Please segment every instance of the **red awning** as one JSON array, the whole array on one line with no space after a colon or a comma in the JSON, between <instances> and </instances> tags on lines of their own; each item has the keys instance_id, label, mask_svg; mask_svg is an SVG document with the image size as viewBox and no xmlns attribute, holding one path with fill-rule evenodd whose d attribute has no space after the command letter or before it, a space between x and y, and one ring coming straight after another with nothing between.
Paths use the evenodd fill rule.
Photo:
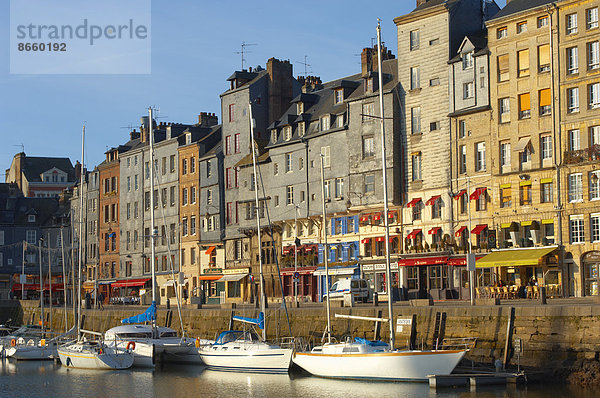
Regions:
<instances>
[{"instance_id":1,"label":"red awning","mask_svg":"<svg viewBox=\"0 0 600 398\"><path fill-rule=\"evenodd\" d=\"M217 247L213 246L211 246L206 250L205 254L207 255L211 255L211 254L215 249Z\"/></svg>"},{"instance_id":2,"label":"red awning","mask_svg":"<svg viewBox=\"0 0 600 398\"><path fill-rule=\"evenodd\" d=\"M317 250L318 246L314 244L310 244L312 245L305 245L304 250L306 252L312 252Z\"/></svg>"},{"instance_id":3,"label":"red awning","mask_svg":"<svg viewBox=\"0 0 600 398\"><path fill-rule=\"evenodd\" d=\"M197 278L200 280L209 280L207 281L217 280L223 277L221 276L223 275L201 275Z\"/></svg>"},{"instance_id":4,"label":"red awning","mask_svg":"<svg viewBox=\"0 0 600 398\"><path fill-rule=\"evenodd\" d=\"M455 233L455 237L456 235L457 237L461 235L462 235L462 234L466 229L467 231L467 227L465 226L460 227Z\"/></svg>"},{"instance_id":5,"label":"red awning","mask_svg":"<svg viewBox=\"0 0 600 398\"><path fill-rule=\"evenodd\" d=\"M462 196L466 194L468 192L464 189L460 191L459 191L454 198L455 200L459 200Z\"/></svg>"},{"instance_id":6,"label":"red awning","mask_svg":"<svg viewBox=\"0 0 600 398\"><path fill-rule=\"evenodd\" d=\"M485 193L487 188L483 187L479 187L481 188L477 188L470 196L470 200L478 200L481 195Z\"/></svg>"},{"instance_id":7,"label":"red awning","mask_svg":"<svg viewBox=\"0 0 600 398\"><path fill-rule=\"evenodd\" d=\"M31 283L29 284L24 284L24 290L40 291L40 284ZM53 282L52 287L52 291L64 290L64 286L62 283L58 283L54 284ZM19 283L15 283L12 287L11 291L19 291L22 289L22 285ZM48 284L44 284L43 287L44 291L48 291L50 286Z\"/></svg>"},{"instance_id":8,"label":"red awning","mask_svg":"<svg viewBox=\"0 0 600 398\"><path fill-rule=\"evenodd\" d=\"M371 238L365 238L361 240L361 243L365 244L370 242Z\"/></svg>"},{"instance_id":9,"label":"red awning","mask_svg":"<svg viewBox=\"0 0 600 398\"><path fill-rule=\"evenodd\" d=\"M396 215L396 211L389 211L388 214L388 218L394 218Z\"/></svg>"},{"instance_id":10,"label":"red awning","mask_svg":"<svg viewBox=\"0 0 600 398\"><path fill-rule=\"evenodd\" d=\"M439 257L425 257L405 259L401 259L397 262L399 266L408 266L431 265L439 265L444 264L448 261L448 257L443 256Z\"/></svg>"},{"instance_id":11,"label":"red awning","mask_svg":"<svg viewBox=\"0 0 600 398\"><path fill-rule=\"evenodd\" d=\"M407 203L406 207L409 208L413 207L419 203L420 201L421 203L421 198L415 198L413 199Z\"/></svg>"},{"instance_id":12,"label":"red awning","mask_svg":"<svg viewBox=\"0 0 600 398\"><path fill-rule=\"evenodd\" d=\"M412 239L416 238L417 235L423 231L420 229L415 229L410 232L407 237L408 239Z\"/></svg>"},{"instance_id":13,"label":"red awning","mask_svg":"<svg viewBox=\"0 0 600 398\"><path fill-rule=\"evenodd\" d=\"M391 242L398 237L396 236L390 236L389 239L390 243Z\"/></svg>"},{"instance_id":14,"label":"red awning","mask_svg":"<svg viewBox=\"0 0 600 398\"><path fill-rule=\"evenodd\" d=\"M442 196L439 195L434 195L436 196L432 196L426 203L426 205L434 205L437 200Z\"/></svg>"},{"instance_id":15,"label":"red awning","mask_svg":"<svg viewBox=\"0 0 600 398\"><path fill-rule=\"evenodd\" d=\"M478 225L470 232L473 234L478 235L484 230L487 228L487 224L481 224L483 225Z\"/></svg>"},{"instance_id":16,"label":"red awning","mask_svg":"<svg viewBox=\"0 0 600 398\"><path fill-rule=\"evenodd\" d=\"M441 227L435 227L431 228L428 232L428 234L433 235L437 234L441 229Z\"/></svg>"},{"instance_id":17,"label":"red awning","mask_svg":"<svg viewBox=\"0 0 600 398\"><path fill-rule=\"evenodd\" d=\"M377 237L376 240L378 242L383 242L385 241L385 237Z\"/></svg>"},{"instance_id":18,"label":"red awning","mask_svg":"<svg viewBox=\"0 0 600 398\"><path fill-rule=\"evenodd\" d=\"M465 266L466 264L466 260L465 256L463 256L459 258L452 258L448 259L448 265L455 266ZM476 260L478 260L483 257L485 256L481 255L480 256L476 256Z\"/></svg>"},{"instance_id":19,"label":"red awning","mask_svg":"<svg viewBox=\"0 0 600 398\"><path fill-rule=\"evenodd\" d=\"M138 279L120 280L111 284L112 288L118 287L116 288L123 287L139 287L143 286L146 282L150 280L150 278L145 278L143 279Z\"/></svg>"},{"instance_id":20,"label":"red awning","mask_svg":"<svg viewBox=\"0 0 600 398\"><path fill-rule=\"evenodd\" d=\"M369 217L371 216L368 215L364 215L360 217L360 221L363 222L369 221Z\"/></svg>"},{"instance_id":21,"label":"red awning","mask_svg":"<svg viewBox=\"0 0 600 398\"><path fill-rule=\"evenodd\" d=\"M282 249L282 255L287 255L291 253L293 251L294 247L295 246L287 246Z\"/></svg>"},{"instance_id":22,"label":"red awning","mask_svg":"<svg viewBox=\"0 0 600 398\"><path fill-rule=\"evenodd\" d=\"M377 213L373 214L373 221L379 221L381 218L381 213Z\"/></svg>"}]
</instances>

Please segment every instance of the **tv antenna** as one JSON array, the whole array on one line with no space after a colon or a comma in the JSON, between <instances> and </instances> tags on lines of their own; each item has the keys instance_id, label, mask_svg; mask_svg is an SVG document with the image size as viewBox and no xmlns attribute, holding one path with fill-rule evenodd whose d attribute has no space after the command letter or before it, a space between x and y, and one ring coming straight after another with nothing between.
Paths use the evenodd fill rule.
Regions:
<instances>
[{"instance_id":1,"label":"tv antenna","mask_svg":"<svg viewBox=\"0 0 600 398\"><path fill-rule=\"evenodd\" d=\"M169 117L167 116L158 116L156 115L160 114L160 108L155 106L151 106L151 107L156 114L153 114L153 118L156 119L165 119Z\"/></svg>"},{"instance_id":2,"label":"tv antenna","mask_svg":"<svg viewBox=\"0 0 600 398\"><path fill-rule=\"evenodd\" d=\"M135 126L134 127L132 123L129 123L128 126L123 126L119 128L124 129L126 129L133 130Z\"/></svg>"},{"instance_id":3,"label":"tv antenna","mask_svg":"<svg viewBox=\"0 0 600 398\"><path fill-rule=\"evenodd\" d=\"M243 55L251 52L245 49L249 46L254 46L258 44L252 43L246 43L244 40L241 45L241 51L237 52L234 53L237 54L241 54L241 69L244 70L244 63L246 60Z\"/></svg>"},{"instance_id":4,"label":"tv antenna","mask_svg":"<svg viewBox=\"0 0 600 398\"><path fill-rule=\"evenodd\" d=\"M297 62L300 64L304 66L304 77L306 77L308 73L312 73L312 69L309 68L311 68L312 65L307 63L307 60L308 58L306 54L304 57L304 62ZM311 70L309 72L308 69L309 69Z\"/></svg>"},{"instance_id":5,"label":"tv antenna","mask_svg":"<svg viewBox=\"0 0 600 398\"><path fill-rule=\"evenodd\" d=\"M14 147L21 147L21 152L25 153L23 152L25 152L24 148L24 144L22 142L21 144L11 145Z\"/></svg>"}]
</instances>

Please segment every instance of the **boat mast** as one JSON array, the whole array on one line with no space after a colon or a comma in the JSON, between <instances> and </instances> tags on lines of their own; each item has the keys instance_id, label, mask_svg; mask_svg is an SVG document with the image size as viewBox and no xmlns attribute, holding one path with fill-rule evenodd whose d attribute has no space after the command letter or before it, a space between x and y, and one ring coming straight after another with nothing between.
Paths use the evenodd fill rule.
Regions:
<instances>
[{"instance_id":1,"label":"boat mast","mask_svg":"<svg viewBox=\"0 0 600 398\"><path fill-rule=\"evenodd\" d=\"M38 248L39 260L40 282L40 297L41 319L41 328L43 334L45 322L44 315L44 297L43 284L42 261L42 247L43 239L41 236L38 242L39 246Z\"/></svg>"},{"instance_id":2,"label":"boat mast","mask_svg":"<svg viewBox=\"0 0 600 398\"><path fill-rule=\"evenodd\" d=\"M259 259L260 291L261 311L264 315L266 311L264 288L264 284L263 267L261 251L262 247L261 243L261 229L259 213L258 181L256 154L254 135L254 120L252 114L252 105L250 101L249 106L250 128L251 147L253 164L255 199L255 214L257 225L258 249L259 253L258 257ZM262 330L262 335L263 341L266 341L266 319L265 319Z\"/></svg>"},{"instance_id":3,"label":"boat mast","mask_svg":"<svg viewBox=\"0 0 600 398\"><path fill-rule=\"evenodd\" d=\"M378 18L377 30L378 52L378 85L380 113L381 138L382 158L383 193L384 209L385 240L386 256L386 288L388 295L388 311L390 335L390 349L394 349L395 343L395 339L393 321L392 305L393 297L391 289L390 243L388 209L387 178L386 146L385 133L383 91L383 79L382 60L383 54L381 40L381 32L380 21Z\"/></svg>"},{"instance_id":4,"label":"boat mast","mask_svg":"<svg viewBox=\"0 0 600 398\"><path fill-rule=\"evenodd\" d=\"M151 267L152 287L152 304L156 306L156 286L155 263L155 240L157 236L157 229L155 228L154 209L154 145L153 122L153 111L151 107L148 108L149 114L149 123L148 127L149 135L150 157L149 167L150 171L149 175L150 181L150 219L152 231L151 236L151 259L150 263ZM152 323L153 329L156 327L156 319L153 319Z\"/></svg>"},{"instance_id":5,"label":"boat mast","mask_svg":"<svg viewBox=\"0 0 600 398\"><path fill-rule=\"evenodd\" d=\"M47 241L48 249L48 268L49 290L49 317L50 317L48 326L50 330L52 327L53 322L52 311L52 279L51 264L50 243L50 232L48 232L48 238L47 236L48 242Z\"/></svg>"},{"instance_id":6,"label":"boat mast","mask_svg":"<svg viewBox=\"0 0 600 398\"><path fill-rule=\"evenodd\" d=\"M324 173L324 157L323 153L320 154L321 172L321 181L322 203L322 212L323 222L322 220L324 242L323 255L325 267L325 290L327 294L326 301L327 323L327 327L326 331L328 340L328 343L331 343L331 331L330 308L329 282L328 263L328 255L327 232L326 213L325 196Z\"/></svg>"},{"instance_id":7,"label":"boat mast","mask_svg":"<svg viewBox=\"0 0 600 398\"><path fill-rule=\"evenodd\" d=\"M77 306L78 310L77 329L77 335L79 340L81 327L81 279L82 257L83 249L82 245L83 239L83 228L82 224L83 216L83 180L84 158L85 129L85 124L82 129L82 147L79 186L79 218L78 223L79 227L78 236L78 247L79 251L78 256L78 265L77 288Z\"/></svg>"},{"instance_id":8,"label":"boat mast","mask_svg":"<svg viewBox=\"0 0 600 398\"><path fill-rule=\"evenodd\" d=\"M63 227L61 224L60 233L61 248L62 270L63 284L64 306L64 317L65 333L68 329L67 322L67 285L66 281L65 260L65 251L64 244Z\"/></svg>"}]
</instances>

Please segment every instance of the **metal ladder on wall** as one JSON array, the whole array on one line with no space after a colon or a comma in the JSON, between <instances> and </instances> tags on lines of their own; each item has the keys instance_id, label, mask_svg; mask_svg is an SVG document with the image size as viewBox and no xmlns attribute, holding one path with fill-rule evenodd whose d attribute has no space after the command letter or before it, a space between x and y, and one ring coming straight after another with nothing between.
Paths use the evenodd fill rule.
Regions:
<instances>
[{"instance_id":1,"label":"metal ladder on wall","mask_svg":"<svg viewBox=\"0 0 600 398\"><path fill-rule=\"evenodd\" d=\"M440 347L440 346L444 339L446 319L446 312L436 312L436 316L435 320L433 338L433 345L437 351Z\"/></svg>"}]
</instances>

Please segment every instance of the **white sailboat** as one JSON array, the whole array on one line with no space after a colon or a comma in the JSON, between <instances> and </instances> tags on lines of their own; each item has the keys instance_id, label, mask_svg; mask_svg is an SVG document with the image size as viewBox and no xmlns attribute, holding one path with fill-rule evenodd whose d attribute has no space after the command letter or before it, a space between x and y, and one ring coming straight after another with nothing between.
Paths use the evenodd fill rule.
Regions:
<instances>
[{"instance_id":1,"label":"white sailboat","mask_svg":"<svg viewBox=\"0 0 600 398\"><path fill-rule=\"evenodd\" d=\"M233 330L223 331L212 344L200 346L198 351L205 364L210 368L217 370L245 372L276 373L287 373L291 364L293 349L272 344L266 343L265 309L264 280L262 258L259 256L261 312L257 318L249 318L236 316L232 319L257 327L262 330L262 338L259 338L257 332L245 330ZM258 177L256 161L256 150L254 136L254 121L252 115L252 105L249 103L249 111L252 155L253 161L255 202L257 227L258 247L262 247L261 242L261 226L258 211L260 207L258 196Z\"/></svg>"},{"instance_id":2,"label":"white sailboat","mask_svg":"<svg viewBox=\"0 0 600 398\"><path fill-rule=\"evenodd\" d=\"M130 348L123 349L117 346L116 341L111 345L100 340L96 341L89 340L83 337L82 332L88 333L93 336L101 337L101 333L81 330L81 270L83 246L83 180L85 129L84 125L82 133L82 156L79 191L80 216L79 219L79 261L77 285L78 290L77 297L77 306L78 310L77 323L77 340L69 342L58 347L57 352L63 366L67 367L89 369L126 369L132 366L133 362L133 354Z\"/></svg>"},{"instance_id":3,"label":"white sailboat","mask_svg":"<svg viewBox=\"0 0 600 398\"><path fill-rule=\"evenodd\" d=\"M152 304L144 313L121 320L124 325L111 328L105 332L104 337L105 341L115 341L117 346L121 348L131 347L134 357L134 367L153 367L156 361L199 364L201 360L197 351L197 345L206 343L185 336L179 337L176 331L170 328L156 326L157 307L156 302L156 293L157 289L154 263L151 267L152 289ZM154 166L154 139L153 110L149 107L149 126L150 164ZM156 259L155 248L158 232L153 226L151 240L151 258ZM151 226L155 225L154 204L154 195L150 195ZM150 191L154 193L154 167L150 166Z\"/></svg>"},{"instance_id":4,"label":"white sailboat","mask_svg":"<svg viewBox=\"0 0 600 398\"><path fill-rule=\"evenodd\" d=\"M437 374L450 374L468 350L468 348L432 350L394 350L395 338L393 326L390 261L386 162L385 136L383 104L382 54L381 47L381 31L379 21L377 26L379 95L381 133L384 204L384 215L386 235L386 281L388 296L388 319L371 319L372 320L387 321L389 325L390 340L389 344L379 341L370 341L359 338L338 343L332 342L331 336L329 295L327 295L327 343L313 348L310 352L296 352L293 359L294 363L315 376L348 379L390 380L426 380L428 375ZM327 254L326 212L323 200L323 223L325 251ZM326 288L329 288L328 263L327 256L324 256L325 262ZM323 162L321 162L321 176L323 185ZM345 318L355 318L350 315Z\"/></svg>"}]
</instances>

